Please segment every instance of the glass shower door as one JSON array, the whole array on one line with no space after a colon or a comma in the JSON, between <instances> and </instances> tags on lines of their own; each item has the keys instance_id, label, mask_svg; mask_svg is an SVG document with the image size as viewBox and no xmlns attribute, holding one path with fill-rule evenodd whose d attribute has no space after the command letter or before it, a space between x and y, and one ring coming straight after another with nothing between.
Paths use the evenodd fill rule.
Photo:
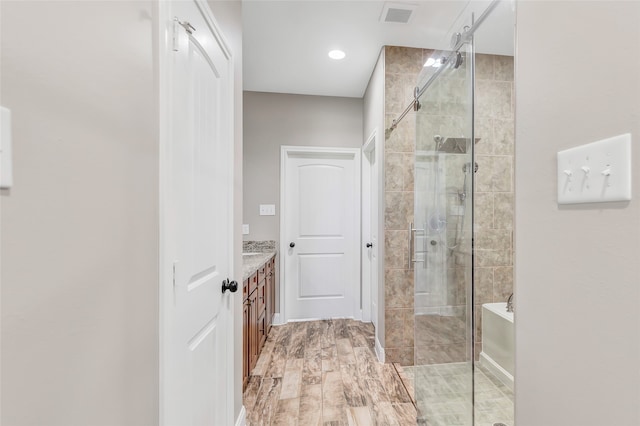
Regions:
<instances>
[{"instance_id":1,"label":"glass shower door","mask_svg":"<svg viewBox=\"0 0 640 426\"><path fill-rule=\"evenodd\" d=\"M472 287L473 163L473 55L466 45L456 54L436 52L423 71L418 86L422 88L434 73L440 73L420 98L420 108L416 114L416 135L414 201L414 221L410 234L411 256L414 272L415 306L415 354L414 385L419 424L434 426L473 425L473 354Z\"/></svg>"}]
</instances>

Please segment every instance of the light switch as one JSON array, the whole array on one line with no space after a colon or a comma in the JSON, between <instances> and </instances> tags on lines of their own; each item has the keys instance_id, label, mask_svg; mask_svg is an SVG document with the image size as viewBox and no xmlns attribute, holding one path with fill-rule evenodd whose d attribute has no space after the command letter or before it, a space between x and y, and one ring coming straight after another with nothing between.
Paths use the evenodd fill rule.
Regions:
<instances>
[{"instance_id":1,"label":"light switch","mask_svg":"<svg viewBox=\"0 0 640 426\"><path fill-rule=\"evenodd\" d=\"M10 189L13 183L12 166L12 143L11 120L11 113L9 109L0 106L0 189Z\"/></svg>"},{"instance_id":2,"label":"light switch","mask_svg":"<svg viewBox=\"0 0 640 426\"><path fill-rule=\"evenodd\" d=\"M249 224L243 224L242 227L242 231L243 235L248 235L250 233L249 228Z\"/></svg>"},{"instance_id":3,"label":"light switch","mask_svg":"<svg viewBox=\"0 0 640 426\"><path fill-rule=\"evenodd\" d=\"M260 205L259 209L261 217L262 216L275 216L275 205Z\"/></svg>"},{"instance_id":4,"label":"light switch","mask_svg":"<svg viewBox=\"0 0 640 426\"><path fill-rule=\"evenodd\" d=\"M558 204L568 204L625 201L631 200L631 134L624 134L610 138L558 152L557 158Z\"/></svg>"}]
</instances>

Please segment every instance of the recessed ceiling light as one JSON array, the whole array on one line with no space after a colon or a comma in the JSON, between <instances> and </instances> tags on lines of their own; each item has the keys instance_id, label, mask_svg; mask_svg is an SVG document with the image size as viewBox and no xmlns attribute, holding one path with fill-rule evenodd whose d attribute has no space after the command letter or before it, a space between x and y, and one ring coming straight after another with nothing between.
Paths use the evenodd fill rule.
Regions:
<instances>
[{"instance_id":1,"label":"recessed ceiling light","mask_svg":"<svg viewBox=\"0 0 640 426\"><path fill-rule=\"evenodd\" d=\"M344 51L340 50L333 50L329 52L328 55L331 59L338 60L345 58L346 55Z\"/></svg>"}]
</instances>

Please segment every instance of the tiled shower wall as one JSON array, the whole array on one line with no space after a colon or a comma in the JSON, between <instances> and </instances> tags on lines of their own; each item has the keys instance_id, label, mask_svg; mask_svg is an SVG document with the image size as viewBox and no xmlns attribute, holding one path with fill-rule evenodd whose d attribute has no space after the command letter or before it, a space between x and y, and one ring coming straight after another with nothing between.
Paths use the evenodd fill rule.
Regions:
<instances>
[{"instance_id":1,"label":"tiled shower wall","mask_svg":"<svg viewBox=\"0 0 640 426\"><path fill-rule=\"evenodd\" d=\"M384 164L385 176L385 353L387 362L396 362L406 365L414 365L414 297L413 272L408 267L408 225L413 221L414 203L414 191L415 115L412 111L386 139ZM385 128L389 128L392 122L406 107L413 100L413 88L424 63L431 52L420 49L386 46L385 51Z\"/></svg>"},{"instance_id":2,"label":"tiled shower wall","mask_svg":"<svg viewBox=\"0 0 640 426\"><path fill-rule=\"evenodd\" d=\"M475 220L476 234L476 320L478 327L476 349L479 354L481 304L494 301L504 301L512 291L513 157L513 61L511 57L476 55L476 137L481 138L476 147L476 158L480 168L476 176ZM408 228L414 214L414 158L416 138L415 113L410 113L393 132L387 134L385 145L385 349L387 361L413 366L416 355L414 337L415 320L413 271L408 268ZM386 46L385 51L385 115L387 128L412 100L417 78L427 58L432 54L432 50ZM464 357L462 342L452 342L458 345L435 345L420 348L419 364L456 361L455 354ZM459 301L464 305L461 284L462 273L449 273L451 290L460 293ZM460 329L450 331L443 316L437 322L445 327L431 332L460 335ZM422 104L430 103L426 98Z\"/></svg>"},{"instance_id":3,"label":"tiled shower wall","mask_svg":"<svg viewBox=\"0 0 640 426\"><path fill-rule=\"evenodd\" d=\"M493 302L505 302L513 290L513 231L514 209L514 173L513 169L514 149L514 105L513 88L514 64L513 57L476 54L476 83L475 134L480 140L476 145L476 160L479 166L476 178L474 205L475 221L475 269L474 273L476 314L476 358L479 354L481 346L481 304Z\"/></svg>"},{"instance_id":4,"label":"tiled shower wall","mask_svg":"<svg viewBox=\"0 0 640 426\"><path fill-rule=\"evenodd\" d=\"M384 145L385 207L384 227L385 231L385 260L384 271L385 293L385 354L387 362L398 362L404 365L413 365L414 349L414 319L413 272L408 268L407 245L409 222L413 222L413 158L415 150L415 113L410 113L393 132L389 133ZM385 128L389 128L392 122L409 104L413 98L413 89L427 54L421 49L385 46Z\"/></svg>"}]
</instances>

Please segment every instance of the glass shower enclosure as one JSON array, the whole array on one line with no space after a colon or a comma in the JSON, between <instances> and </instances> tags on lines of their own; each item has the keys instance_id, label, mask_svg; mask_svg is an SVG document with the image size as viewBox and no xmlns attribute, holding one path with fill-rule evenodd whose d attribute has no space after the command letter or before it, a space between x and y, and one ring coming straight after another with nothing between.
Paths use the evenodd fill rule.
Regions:
<instances>
[{"instance_id":1,"label":"glass shower enclosure","mask_svg":"<svg viewBox=\"0 0 640 426\"><path fill-rule=\"evenodd\" d=\"M474 301L474 259L474 253L480 253L474 245L474 186L479 161L486 166L488 153L502 157L492 157L491 170L480 171L478 183L484 190L506 191L510 186L499 183L510 177L508 131L512 131L511 93L513 78L513 57L507 52L486 54L486 45L501 40L507 43L509 35L509 20L513 12L508 3L495 0L480 14L471 13L467 25L461 25L461 33L453 34L449 51L433 51L426 61L416 83L413 106L416 125L414 162L414 203L413 222L409 224L408 241L409 250L408 267L413 270L414 292L414 365L411 369L418 424L433 426L481 426L499 424L504 420L513 426L513 395L501 377L481 362L484 345L479 339L481 332L481 305L486 297ZM487 120L503 136L502 145L495 147L496 139L491 131L487 132ZM499 292L494 291L493 298L500 297L503 288L508 289L508 276L505 282L492 279L492 285L498 285ZM497 233L506 234L509 228L508 218L505 214L505 223L494 224ZM476 32L495 9L497 11L482 31ZM490 241L483 238L484 252L491 252ZM504 179L496 179L495 174L503 162L505 167L499 171ZM475 126L477 117L483 125ZM491 182L491 188L487 187L487 176ZM476 87L476 71L480 77ZM480 135L486 139L483 146ZM477 48L484 49L478 55Z\"/></svg>"},{"instance_id":2,"label":"glass shower enclosure","mask_svg":"<svg viewBox=\"0 0 640 426\"><path fill-rule=\"evenodd\" d=\"M473 119L473 55L471 43L466 43L454 52L434 52L427 62L418 82L418 88L426 87L422 94L416 91L419 106L416 116L416 135L414 195L414 221L409 232L410 260L414 272L415 306L415 357L414 378L415 398L419 424L434 425L473 425L473 305L472 300L473 264L472 253L474 154Z\"/></svg>"}]
</instances>

